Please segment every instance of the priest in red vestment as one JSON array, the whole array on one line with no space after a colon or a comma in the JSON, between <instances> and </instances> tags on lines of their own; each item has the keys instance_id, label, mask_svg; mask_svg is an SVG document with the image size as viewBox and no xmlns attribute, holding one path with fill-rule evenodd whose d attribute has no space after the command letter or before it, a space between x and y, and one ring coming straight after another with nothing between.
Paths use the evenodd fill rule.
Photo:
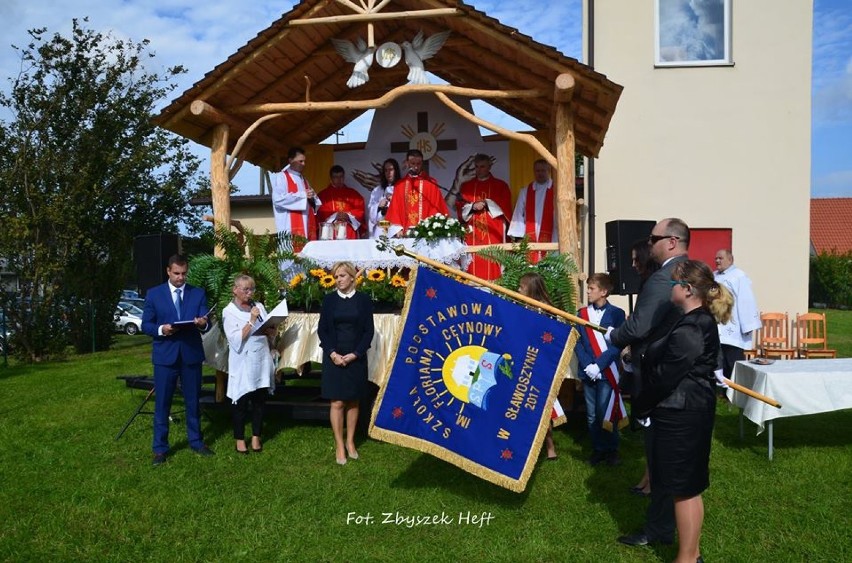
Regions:
<instances>
[{"instance_id":1,"label":"priest in red vestment","mask_svg":"<svg viewBox=\"0 0 852 563\"><path fill-rule=\"evenodd\" d=\"M448 215L448 209L436 180L427 175L422 171L423 163L423 155L421 151L416 149L410 149L406 155L407 174L394 185L393 196L389 205L385 218L391 225L388 232L390 236L394 236L398 233L402 233L410 227L414 226L424 219L439 214Z\"/></svg>"},{"instance_id":2,"label":"priest in red vestment","mask_svg":"<svg viewBox=\"0 0 852 563\"><path fill-rule=\"evenodd\" d=\"M317 211L317 217L319 224L320 239L325 240L350 239L359 239L364 232L365 222L365 201L358 191L345 185L344 181L345 171L341 165L333 165L330 170L330 176L331 184L321 191L322 204Z\"/></svg>"},{"instance_id":3,"label":"priest in red vestment","mask_svg":"<svg viewBox=\"0 0 852 563\"><path fill-rule=\"evenodd\" d=\"M544 159L539 159L534 164L534 181L520 190L507 235L511 237L520 238L527 236L530 242L554 242L558 240L557 224L553 185L550 175L550 166ZM541 251L531 251L529 257L530 263L536 263L542 259L545 253Z\"/></svg>"},{"instance_id":4,"label":"priest in red vestment","mask_svg":"<svg viewBox=\"0 0 852 563\"><path fill-rule=\"evenodd\" d=\"M486 245L506 242L507 215L511 207L511 193L507 183L494 177L490 171L492 165L491 158L484 154L477 154L474 158L475 177L462 184L456 206L459 219L471 228L464 241L468 245ZM467 271L475 276L488 280L495 280L501 276L501 265L474 254L473 259Z\"/></svg>"}]
</instances>

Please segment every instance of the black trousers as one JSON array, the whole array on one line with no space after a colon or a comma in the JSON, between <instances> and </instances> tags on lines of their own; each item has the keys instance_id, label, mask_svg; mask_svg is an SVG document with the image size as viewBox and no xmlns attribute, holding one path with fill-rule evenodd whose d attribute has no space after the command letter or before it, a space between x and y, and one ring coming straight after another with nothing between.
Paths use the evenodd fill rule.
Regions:
<instances>
[{"instance_id":1,"label":"black trousers","mask_svg":"<svg viewBox=\"0 0 852 563\"><path fill-rule=\"evenodd\" d=\"M245 422L251 413L252 431L252 436L260 436L262 429L262 422L266 399L269 393L268 388L261 388L244 395L237 400L232 409L233 435L236 440L245 440Z\"/></svg>"},{"instance_id":2,"label":"black trousers","mask_svg":"<svg viewBox=\"0 0 852 563\"><path fill-rule=\"evenodd\" d=\"M735 346L723 344L722 343L721 348L723 359L723 376L730 379L736 362L745 360L744 350Z\"/></svg>"}]
</instances>

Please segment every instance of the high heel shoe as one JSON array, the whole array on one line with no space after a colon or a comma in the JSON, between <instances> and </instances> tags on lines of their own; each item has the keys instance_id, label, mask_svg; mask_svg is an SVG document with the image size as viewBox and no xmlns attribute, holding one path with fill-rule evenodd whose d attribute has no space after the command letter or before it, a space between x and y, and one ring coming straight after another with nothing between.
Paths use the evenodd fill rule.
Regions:
<instances>
[{"instance_id":1,"label":"high heel shoe","mask_svg":"<svg viewBox=\"0 0 852 563\"><path fill-rule=\"evenodd\" d=\"M336 463L341 466L346 464L347 463L347 459L345 457L343 458L338 458L336 459Z\"/></svg>"},{"instance_id":2,"label":"high heel shoe","mask_svg":"<svg viewBox=\"0 0 852 563\"><path fill-rule=\"evenodd\" d=\"M237 453L243 455L247 455L249 454L249 450L248 449L244 450L241 450L235 447L236 454Z\"/></svg>"},{"instance_id":3,"label":"high heel shoe","mask_svg":"<svg viewBox=\"0 0 852 563\"><path fill-rule=\"evenodd\" d=\"M349 448L346 448L349 459L355 460L359 459L359 455L356 449L353 448L350 452Z\"/></svg>"}]
</instances>

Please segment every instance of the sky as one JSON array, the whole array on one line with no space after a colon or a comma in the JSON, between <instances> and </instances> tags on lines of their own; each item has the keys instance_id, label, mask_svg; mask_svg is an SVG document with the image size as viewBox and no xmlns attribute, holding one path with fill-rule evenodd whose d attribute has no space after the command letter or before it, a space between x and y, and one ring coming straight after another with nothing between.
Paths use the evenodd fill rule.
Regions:
<instances>
[{"instance_id":1,"label":"sky","mask_svg":"<svg viewBox=\"0 0 852 563\"><path fill-rule=\"evenodd\" d=\"M26 46L29 41L28 30L45 26L49 33L68 34L73 18L89 17L88 28L138 42L147 38L155 55L152 71L161 72L166 68L182 64L189 72L179 78L177 90L163 105L171 101L299 2L291 0L209 0L202 2L185 0L0 0L0 88L8 92L10 79L20 72L20 53L11 46ZM814 0L814 28L813 33L811 193L813 197L852 197L852 0ZM542 43L556 48L568 56L581 59L582 0L552 0L547 3L547 17L542 17L542 0L467 0L469 4ZM344 128L341 142L365 141L369 126L369 116L365 116ZM496 115L483 105L474 105L474 110L486 119L508 128L527 129L524 125L507 116ZM254 193L257 188L257 173L245 167L234 181L244 193ZM206 162L210 150L199 146L195 152Z\"/></svg>"}]
</instances>

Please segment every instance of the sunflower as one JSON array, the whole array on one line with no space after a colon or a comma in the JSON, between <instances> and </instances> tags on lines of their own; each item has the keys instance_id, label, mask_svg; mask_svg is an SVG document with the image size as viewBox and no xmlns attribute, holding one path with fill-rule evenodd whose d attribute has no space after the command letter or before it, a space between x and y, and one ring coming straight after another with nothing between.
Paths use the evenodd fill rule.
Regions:
<instances>
[{"instance_id":1,"label":"sunflower","mask_svg":"<svg viewBox=\"0 0 852 563\"><path fill-rule=\"evenodd\" d=\"M327 289L335 286L335 278L329 274L324 275L326 276L321 277L319 282L320 286Z\"/></svg>"},{"instance_id":2,"label":"sunflower","mask_svg":"<svg viewBox=\"0 0 852 563\"><path fill-rule=\"evenodd\" d=\"M362 276L360 275L356 278L355 283L356 287L360 287L364 281L366 279Z\"/></svg>"},{"instance_id":3,"label":"sunflower","mask_svg":"<svg viewBox=\"0 0 852 563\"><path fill-rule=\"evenodd\" d=\"M386 276L383 270L377 269L372 269L367 272L367 278L371 281L379 282L384 280Z\"/></svg>"},{"instance_id":4,"label":"sunflower","mask_svg":"<svg viewBox=\"0 0 852 563\"><path fill-rule=\"evenodd\" d=\"M294 288L298 286L304 279L304 274L302 273L297 273L289 282L289 287Z\"/></svg>"},{"instance_id":5,"label":"sunflower","mask_svg":"<svg viewBox=\"0 0 852 563\"><path fill-rule=\"evenodd\" d=\"M407 280L401 276L396 273L391 279L390 283L394 287L407 287Z\"/></svg>"},{"instance_id":6,"label":"sunflower","mask_svg":"<svg viewBox=\"0 0 852 563\"><path fill-rule=\"evenodd\" d=\"M324 269L320 268L310 269L309 273L313 276L318 278L322 278L328 275L326 271Z\"/></svg>"}]
</instances>

